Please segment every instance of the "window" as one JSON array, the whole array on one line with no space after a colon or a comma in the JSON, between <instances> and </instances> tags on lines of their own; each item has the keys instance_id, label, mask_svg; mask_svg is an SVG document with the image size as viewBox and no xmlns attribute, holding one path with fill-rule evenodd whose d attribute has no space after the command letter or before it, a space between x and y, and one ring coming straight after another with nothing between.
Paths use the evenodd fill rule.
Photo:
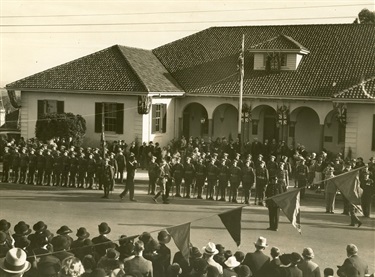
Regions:
<instances>
[{"instance_id":1,"label":"window","mask_svg":"<svg viewBox=\"0 0 375 277\"><path fill-rule=\"evenodd\" d=\"M165 104L155 104L153 105L152 106L152 133L165 133L166 131L166 126L167 120L166 122L167 114L167 105Z\"/></svg>"},{"instance_id":2,"label":"window","mask_svg":"<svg viewBox=\"0 0 375 277\"><path fill-rule=\"evenodd\" d=\"M104 102L102 103L95 103L95 132L98 133L102 132L102 123L104 123L104 132L114 132L118 134L123 134L123 126L124 108L124 104L120 103L114 103Z\"/></svg>"},{"instance_id":3,"label":"window","mask_svg":"<svg viewBox=\"0 0 375 277\"><path fill-rule=\"evenodd\" d=\"M64 101L50 100L38 100L38 109L37 107L38 119L42 115L54 113L64 113Z\"/></svg>"},{"instance_id":4,"label":"window","mask_svg":"<svg viewBox=\"0 0 375 277\"><path fill-rule=\"evenodd\" d=\"M264 59L263 64L267 70L271 71L280 70L281 65L282 66L287 66L287 54L285 53L266 53L268 54L264 54Z\"/></svg>"}]
</instances>

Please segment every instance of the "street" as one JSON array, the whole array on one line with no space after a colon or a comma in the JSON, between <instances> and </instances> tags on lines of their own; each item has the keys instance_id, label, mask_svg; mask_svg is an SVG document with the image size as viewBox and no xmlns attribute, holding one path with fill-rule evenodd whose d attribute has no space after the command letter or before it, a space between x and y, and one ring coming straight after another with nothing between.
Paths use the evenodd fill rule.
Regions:
<instances>
[{"instance_id":1,"label":"street","mask_svg":"<svg viewBox=\"0 0 375 277\"><path fill-rule=\"evenodd\" d=\"M112 230L108 237L116 241L122 233L129 236L149 231L156 239L158 231L166 227L191 222L191 243L201 249L209 241L222 244L233 252L237 251L237 247L219 218L216 214L235 208L241 204L192 199L175 198L171 197L170 205L155 204L147 193L144 175L138 173L138 180L136 174L136 198L139 202L132 202L127 198L120 200L119 195L124 186L117 184L114 191L108 199L101 199L103 191L64 188L56 187L43 187L0 183L0 217L6 219L12 223L11 231L17 222L23 220L31 226L41 219L48 225L48 229L54 233L63 225L68 225L74 232L70 235L75 238L76 230L82 226L86 227L90 233L92 238L97 235L97 226L103 221L108 223ZM242 213L242 241L239 249L245 253L254 251L253 243L260 236L266 237L269 245L268 254L271 247L276 246L280 248L282 253L296 252L301 253L304 247L311 247L315 252L315 262L319 264L322 271L326 267L337 269L337 265L341 265L346 257L345 249L347 244L354 243L359 247L359 254L369 265L370 272L374 272L375 256L375 221L373 212L371 219L360 217L363 223L360 228L347 226L350 222L350 216L341 215L342 209L342 201L336 201L336 214L325 214L323 197L311 197L307 194L306 199L301 200L301 218L302 232L301 236L280 211L279 232L265 230L268 226L268 208L252 205L244 207ZM174 254L177 250L172 241L169 246Z\"/></svg>"}]
</instances>

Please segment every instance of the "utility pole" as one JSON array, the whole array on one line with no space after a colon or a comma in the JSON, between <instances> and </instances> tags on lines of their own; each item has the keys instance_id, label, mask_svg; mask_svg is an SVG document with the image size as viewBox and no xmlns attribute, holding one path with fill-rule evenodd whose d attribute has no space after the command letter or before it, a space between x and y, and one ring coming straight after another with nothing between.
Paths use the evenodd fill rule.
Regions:
<instances>
[{"instance_id":1,"label":"utility pole","mask_svg":"<svg viewBox=\"0 0 375 277\"><path fill-rule=\"evenodd\" d=\"M244 71L244 40L245 36L243 33L242 40L242 44L241 53L239 59L240 80L240 89L239 96L238 115L238 137L241 148L242 148L242 119L242 109L243 103L242 105L243 100L242 99L243 95L243 91Z\"/></svg>"},{"instance_id":2,"label":"utility pole","mask_svg":"<svg viewBox=\"0 0 375 277\"><path fill-rule=\"evenodd\" d=\"M102 152L103 158L104 160L106 155L105 150L105 119L104 115L105 111L104 102L102 102L102 106L101 119L101 136L102 148Z\"/></svg>"}]
</instances>

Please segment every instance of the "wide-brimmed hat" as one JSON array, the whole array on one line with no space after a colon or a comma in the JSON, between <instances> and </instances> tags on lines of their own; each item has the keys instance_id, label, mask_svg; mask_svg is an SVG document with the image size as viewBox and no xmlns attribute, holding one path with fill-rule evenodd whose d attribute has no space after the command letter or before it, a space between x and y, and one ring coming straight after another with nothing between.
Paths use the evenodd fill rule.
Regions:
<instances>
[{"instance_id":1,"label":"wide-brimmed hat","mask_svg":"<svg viewBox=\"0 0 375 277\"><path fill-rule=\"evenodd\" d=\"M73 232L68 226L64 225L58 229L56 233L60 235L68 234Z\"/></svg>"},{"instance_id":2,"label":"wide-brimmed hat","mask_svg":"<svg viewBox=\"0 0 375 277\"><path fill-rule=\"evenodd\" d=\"M232 268L239 266L240 264L234 256L232 256L228 258L224 263L227 267Z\"/></svg>"},{"instance_id":3,"label":"wide-brimmed hat","mask_svg":"<svg viewBox=\"0 0 375 277\"><path fill-rule=\"evenodd\" d=\"M166 244L170 242L171 238L171 236L167 231L163 230L159 232L158 235L157 240L158 238L159 243Z\"/></svg>"},{"instance_id":4,"label":"wide-brimmed hat","mask_svg":"<svg viewBox=\"0 0 375 277\"><path fill-rule=\"evenodd\" d=\"M309 258L312 258L310 259L314 258L314 253L312 249L313 248L304 248L302 254L302 256Z\"/></svg>"},{"instance_id":5,"label":"wide-brimmed hat","mask_svg":"<svg viewBox=\"0 0 375 277\"><path fill-rule=\"evenodd\" d=\"M5 257L5 258L0 259L0 269L8 273L15 273L13 274L22 273L27 271L31 268L31 264L26 259L27 257L26 252L19 248L11 248L7 253Z\"/></svg>"},{"instance_id":6,"label":"wide-brimmed hat","mask_svg":"<svg viewBox=\"0 0 375 277\"><path fill-rule=\"evenodd\" d=\"M195 258L199 258L203 255L202 254L197 247L192 247L191 250L190 257Z\"/></svg>"},{"instance_id":7,"label":"wide-brimmed hat","mask_svg":"<svg viewBox=\"0 0 375 277\"><path fill-rule=\"evenodd\" d=\"M101 234L107 234L111 232L111 229L106 222L102 222L98 227L100 235Z\"/></svg>"},{"instance_id":8,"label":"wide-brimmed hat","mask_svg":"<svg viewBox=\"0 0 375 277\"><path fill-rule=\"evenodd\" d=\"M203 252L209 255L215 255L219 252L216 248L216 245L212 242L208 242L208 244L204 247L202 249Z\"/></svg>"},{"instance_id":9,"label":"wide-brimmed hat","mask_svg":"<svg viewBox=\"0 0 375 277\"><path fill-rule=\"evenodd\" d=\"M87 228L81 227L77 230L77 234L76 235L77 237L82 239L87 238L91 235L90 234L86 229Z\"/></svg>"},{"instance_id":10,"label":"wide-brimmed hat","mask_svg":"<svg viewBox=\"0 0 375 277\"><path fill-rule=\"evenodd\" d=\"M151 238L151 234L148 232L144 232L139 236L139 240L144 241L142 242L146 242Z\"/></svg>"},{"instance_id":11,"label":"wide-brimmed hat","mask_svg":"<svg viewBox=\"0 0 375 277\"><path fill-rule=\"evenodd\" d=\"M267 241L266 238L262 237L259 237L255 243L254 241L254 245L256 246L263 247L268 247Z\"/></svg>"},{"instance_id":12,"label":"wide-brimmed hat","mask_svg":"<svg viewBox=\"0 0 375 277\"><path fill-rule=\"evenodd\" d=\"M0 221L0 231L7 232L11 226L11 222L10 224L7 220L3 219L1 220Z\"/></svg>"},{"instance_id":13,"label":"wide-brimmed hat","mask_svg":"<svg viewBox=\"0 0 375 277\"><path fill-rule=\"evenodd\" d=\"M290 255L291 261L293 264L296 264L302 260L302 258L300 254L296 252L292 252Z\"/></svg>"},{"instance_id":14,"label":"wide-brimmed hat","mask_svg":"<svg viewBox=\"0 0 375 277\"><path fill-rule=\"evenodd\" d=\"M291 254L283 254L279 256L280 262L283 264L281 265L288 266L291 264Z\"/></svg>"},{"instance_id":15,"label":"wide-brimmed hat","mask_svg":"<svg viewBox=\"0 0 375 277\"><path fill-rule=\"evenodd\" d=\"M29 228L31 227L23 221L19 221L14 227L15 234L19 235L23 235L24 236L28 235L33 231Z\"/></svg>"},{"instance_id":16,"label":"wide-brimmed hat","mask_svg":"<svg viewBox=\"0 0 375 277\"><path fill-rule=\"evenodd\" d=\"M33 230L36 232L42 232L47 229L47 225L42 221L38 221L37 223L33 225Z\"/></svg>"},{"instance_id":17,"label":"wide-brimmed hat","mask_svg":"<svg viewBox=\"0 0 375 277\"><path fill-rule=\"evenodd\" d=\"M68 238L64 236L60 235L55 237L51 240L51 244L53 245L55 251L64 250L68 250L70 244Z\"/></svg>"}]
</instances>

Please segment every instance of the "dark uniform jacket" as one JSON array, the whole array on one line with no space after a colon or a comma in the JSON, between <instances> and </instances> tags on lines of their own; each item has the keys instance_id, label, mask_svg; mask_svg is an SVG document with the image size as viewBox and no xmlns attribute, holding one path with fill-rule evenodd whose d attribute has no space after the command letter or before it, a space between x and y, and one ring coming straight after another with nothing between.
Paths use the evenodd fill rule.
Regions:
<instances>
[{"instance_id":1,"label":"dark uniform jacket","mask_svg":"<svg viewBox=\"0 0 375 277\"><path fill-rule=\"evenodd\" d=\"M261 277L264 275L262 275L268 265L269 261L270 263L270 258L261 251L256 251L252 253L247 253L243 262L242 265L247 265L250 269L253 274L253 277L257 277L257 276Z\"/></svg>"}]
</instances>

